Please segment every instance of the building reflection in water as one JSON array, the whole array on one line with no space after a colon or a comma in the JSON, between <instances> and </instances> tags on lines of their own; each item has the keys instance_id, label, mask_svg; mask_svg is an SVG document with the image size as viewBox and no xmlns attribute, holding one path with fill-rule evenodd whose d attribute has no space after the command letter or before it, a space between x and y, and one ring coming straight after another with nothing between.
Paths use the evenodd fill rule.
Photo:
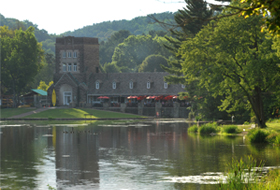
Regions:
<instances>
[{"instance_id":1,"label":"building reflection in water","mask_svg":"<svg viewBox=\"0 0 280 190\"><path fill-rule=\"evenodd\" d=\"M99 168L98 163L99 159L98 152L98 136L89 131L66 127L58 127L56 131L55 138L56 166L57 183L57 187L63 189L67 187L84 188L82 187L92 188L90 187L98 188L99 184Z\"/></svg>"}]
</instances>

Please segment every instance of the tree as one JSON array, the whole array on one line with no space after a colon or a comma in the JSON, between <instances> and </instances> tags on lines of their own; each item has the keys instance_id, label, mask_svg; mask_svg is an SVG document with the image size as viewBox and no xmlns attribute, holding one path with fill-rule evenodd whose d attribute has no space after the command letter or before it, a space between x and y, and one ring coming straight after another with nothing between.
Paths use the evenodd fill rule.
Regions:
<instances>
[{"instance_id":1,"label":"tree","mask_svg":"<svg viewBox=\"0 0 280 190\"><path fill-rule=\"evenodd\" d=\"M53 81L49 82L48 86L45 82L46 81L40 81L40 83L38 87L37 88L37 89L41 89L42 90L47 91L49 87L53 84Z\"/></svg>"},{"instance_id":2,"label":"tree","mask_svg":"<svg viewBox=\"0 0 280 190\"><path fill-rule=\"evenodd\" d=\"M105 73L120 73L120 70L117 65L113 62L111 63L105 63L103 69Z\"/></svg>"},{"instance_id":3,"label":"tree","mask_svg":"<svg viewBox=\"0 0 280 190\"><path fill-rule=\"evenodd\" d=\"M167 60L164 56L160 55L154 55L154 54L147 57L146 58L139 67L138 72L164 72L164 71L161 66L162 65L166 66L168 65Z\"/></svg>"},{"instance_id":4,"label":"tree","mask_svg":"<svg viewBox=\"0 0 280 190\"><path fill-rule=\"evenodd\" d=\"M138 70L138 66L143 62L146 57L152 54L159 54L167 56L171 55L164 47L161 43L158 42L158 37L153 38L149 35L141 35L137 36L131 35L120 44L115 48L114 54L112 58L112 62L116 63L116 65L120 68L121 72L137 72Z\"/></svg>"},{"instance_id":5,"label":"tree","mask_svg":"<svg viewBox=\"0 0 280 190\"><path fill-rule=\"evenodd\" d=\"M13 36L5 35L7 33L1 33L1 84L9 88L9 90L13 95L14 102L14 106L18 105L17 104L19 95L22 93L27 84L31 82L42 66L41 62L43 59L43 51L41 45L37 41L34 34L34 27L30 27L25 31L20 30L15 30ZM0 27L1 31L7 29Z\"/></svg>"},{"instance_id":6,"label":"tree","mask_svg":"<svg viewBox=\"0 0 280 190\"><path fill-rule=\"evenodd\" d=\"M266 33L259 30L263 24L263 22L260 16L253 16L246 19L238 16L224 17L218 22L214 21L198 33L195 38L187 40L184 42L179 52L183 59L182 69L185 79L188 83L196 82L198 88L206 88L214 98L219 95L223 97L222 103L219 109L225 109L231 112L246 106L254 111L259 127L266 127L265 123L267 118L265 118L263 99L266 94L278 90L276 84L280 82L279 69L277 65L280 61L272 47L272 37Z\"/></svg>"}]
</instances>

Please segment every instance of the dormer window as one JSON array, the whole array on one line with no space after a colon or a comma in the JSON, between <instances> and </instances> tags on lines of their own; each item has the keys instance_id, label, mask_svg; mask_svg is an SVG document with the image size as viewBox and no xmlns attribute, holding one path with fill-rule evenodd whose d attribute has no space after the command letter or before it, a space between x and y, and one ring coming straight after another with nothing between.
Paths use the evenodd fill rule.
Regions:
<instances>
[{"instance_id":1,"label":"dormer window","mask_svg":"<svg viewBox=\"0 0 280 190\"><path fill-rule=\"evenodd\" d=\"M67 52L67 57L70 58L71 58L72 54L71 52Z\"/></svg>"},{"instance_id":2,"label":"dormer window","mask_svg":"<svg viewBox=\"0 0 280 190\"><path fill-rule=\"evenodd\" d=\"M99 86L99 81L96 81L95 85L96 89L99 89L100 85Z\"/></svg>"},{"instance_id":3,"label":"dormer window","mask_svg":"<svg viewBox=\"0 0 280 190\"><path fill-rule=\"evenodd\" d=\"M129 83L129 88L132 89L133 89L133 82L131 80Z\"/></svg>"},{"instance_id":4,"label":"dormer window","mask_svg":"<svg viewBox=\"0 0 280 190\"><path fill-rule=\"evenodd\" d=\"M168 83L166 82L164 82L164 89L167 89L168 87Z\"/></svg>"},{"instance_id":5,"label":"dormer window","mask_svg":"<svg viewBox=\"0 0 280 190\"><path fill-rule=\"evenodd\" d=\"M116 89L116 84L115 80L112 84L112 88L115 89Z\"/></svg>"},{"instance_id":6,"label":"dormer window","mask_svg":"<svg viewBox=\"0 0 280 190\"><path fill-rule=\"evenodd\" d=\"M147 85L147 89L150 89L151 85L151 84L148 80Z\"/></svg>"}]
</instances>

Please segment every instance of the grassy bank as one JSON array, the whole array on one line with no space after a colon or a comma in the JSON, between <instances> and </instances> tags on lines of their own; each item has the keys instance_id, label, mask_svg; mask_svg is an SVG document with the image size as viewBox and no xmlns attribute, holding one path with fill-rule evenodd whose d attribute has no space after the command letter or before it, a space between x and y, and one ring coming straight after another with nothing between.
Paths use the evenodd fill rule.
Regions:
<instances>
[{"instance_id":1,"label":"grassy bank","mask_svg":"<svg viewBox=\"0 0 280 190\"><path fill-rule=\"evenodd\" d=\"M83 109L73 108L69 108L67 109L49 109L45 111L39 112L41 113L37 113L24 117L27 118L47 118L51 119L58 118L104 118L143 118L143 116L128 114L116 112L107 111L91 109L81 108Z\"/></svg>"},{"instance_id":2,"label":"grassy bank","mask_svg":"<svg viewBox=\"0 0 280 190\"><path fill-rule=\"evenodd\" d=\"M17 115L18 115L29 112L37 109L35 108L3 108L5 109L0 109L1 118L6 118L11 117Z\"/></svg>"}]
</instances>

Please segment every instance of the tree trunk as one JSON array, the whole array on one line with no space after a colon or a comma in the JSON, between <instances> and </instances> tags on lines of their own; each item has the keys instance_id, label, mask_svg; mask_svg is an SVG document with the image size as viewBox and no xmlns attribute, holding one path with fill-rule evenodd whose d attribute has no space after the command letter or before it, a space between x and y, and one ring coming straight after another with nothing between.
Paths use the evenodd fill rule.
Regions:
<instances>
[{"instance_id":1,"label":"tree trunk","mask_svg":"<svg viewBox=\"0 0 280 190\"><path fill-rule=\"evenodd\" d=\"M261 95L261 89L259 87L255 87L253 95L249 100L252 106L252 108L254 112L257 119L257 123L260 128L265 128L267 127L265 123L266 123L265 117L264 116L264 112L263 103Z\"/></svg>"}]
</instances>

